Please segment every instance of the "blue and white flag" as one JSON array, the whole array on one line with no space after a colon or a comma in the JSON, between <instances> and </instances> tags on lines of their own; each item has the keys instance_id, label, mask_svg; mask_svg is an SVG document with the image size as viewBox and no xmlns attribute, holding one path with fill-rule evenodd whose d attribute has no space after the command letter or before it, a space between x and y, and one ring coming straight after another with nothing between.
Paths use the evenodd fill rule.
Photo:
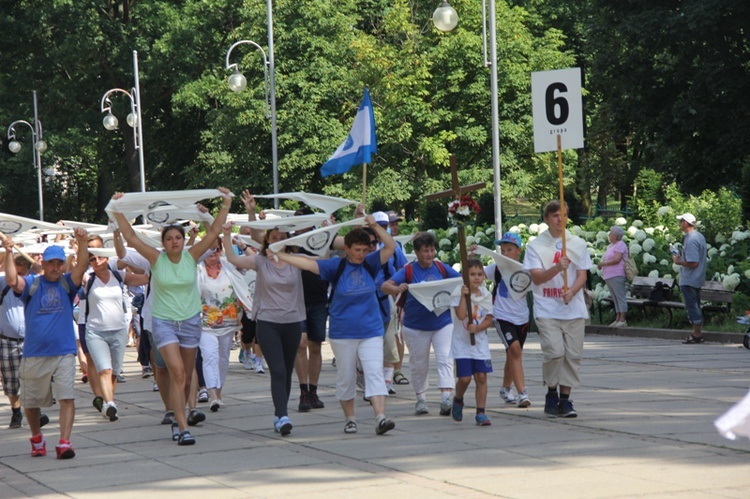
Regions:
<instances>
[{"instance_id":1,"label":"blue and white flag","mask_svg":"<svg viewBox=\"0 0 750 499\"><path fill-rule=\"evenodd\" d=\"M360 105L350 132L347 138L321 168L321 176L324 177L335 174L341 174L350 170L354 165L367 163L371 163L371 155L377 152L376 134L374 116L369 90L365 87L364 97Z\"/></svg>"}]
</instances>

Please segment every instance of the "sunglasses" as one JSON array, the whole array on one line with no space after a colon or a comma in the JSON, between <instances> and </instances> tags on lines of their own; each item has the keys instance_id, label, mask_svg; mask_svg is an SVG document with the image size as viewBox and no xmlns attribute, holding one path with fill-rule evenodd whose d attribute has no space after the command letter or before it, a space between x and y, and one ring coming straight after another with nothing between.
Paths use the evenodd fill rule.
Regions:
<instances>
[{"instance_id":1,"label":"sunglasses","mask_svg":"<svg viewBox=\"0 0 750 499\"><path fill-rule=\"evenodd\" d=\"M372 247L377 246L378 242L377 240L372 240L368 243L370 244L368 245Z\"/></svg>"},{"instance_id":2,"label":"sunglasses","mask_svg":"<svg viewBox=\"0 0 750 499\"><path fill-rule=\"evenodd\" d=\"M95 262L93 261L103 260L107 259L107 257L92 255L88 258L89 263L90 262Z\"/></svg>"}]
</instances>

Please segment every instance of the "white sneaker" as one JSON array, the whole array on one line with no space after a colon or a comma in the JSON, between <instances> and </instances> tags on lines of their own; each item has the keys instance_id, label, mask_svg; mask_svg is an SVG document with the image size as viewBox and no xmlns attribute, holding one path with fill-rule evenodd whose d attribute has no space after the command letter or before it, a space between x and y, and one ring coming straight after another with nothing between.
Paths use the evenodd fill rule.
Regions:
<instances>
[{"instance_id":1,"label":"white sneaker","mask_svg":"<svg viewBox=\"0 0 750 499\"><path fill-rule=\"evenodd\" d=\"M418 397L415 406L415 415L421 415L428 414L429 412L426 405L426 400Z\"/></svg>"},{"instance_id":2,"label":"white sneaker","mask_svg":"<svg viewBox=\"0 0 750 499\"><path fill-rule=\"evenodd\" d=\"M502 386L499 392L500 398L504 400L508 404L517 404L517 398L514 392L513 387L507 389Z\"/></svg>"},{"instance_id":3,"label":"white sneaker","mask_svg":"<svg viewBox=\"0 0 750 499\"><path fill-rule=\"evenodd\" d=\"M524 391L518 394L517 401L517 406L520 408L525 408L530 406L531 404L530 400L525 390Z\"/></svg>"},{"instance_id":4,"label":"white sneaker","mask_svg":"<svg viewBox=\"0 0 750 499\"><path fill-rule=\"evenodd\" d=\"M262 359L256 357L254 364L255 364L255 372L259 374L262 374L266 371L264 371Z\"/></svg>"},{"instance_id":5,"label":"white sneaker","mask_svg":"<svg viewBox=\"0 0 750 499\"><path fill-rule=\"evenodd\" d=\"M249 355L245 355L245 356L243 360L243 366L245 370L252 370L254 361L253 360Z\"/></svg>"}]
</instances>

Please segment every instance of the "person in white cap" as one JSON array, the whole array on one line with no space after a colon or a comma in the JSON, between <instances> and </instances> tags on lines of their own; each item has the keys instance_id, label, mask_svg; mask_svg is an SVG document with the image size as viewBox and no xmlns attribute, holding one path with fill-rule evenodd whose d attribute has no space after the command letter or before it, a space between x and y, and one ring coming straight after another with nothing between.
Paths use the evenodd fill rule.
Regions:
<instances>
[{"instance_id":1,"label":"person in white cap","mask_svg":"<svg viewBox=\"0 0 750 499\"><path fill-rule=\"evenodd\" d=\"M687 344L699 344L705 341L702 335L702 328L703 318L700 306L700 289L704 285L707 262L707 251L705 238L696 228L698 222L693 214L685 213L677 217L681 229L685 235L681 254L673 255L673 262L680 267L680 277L679 284L689 321L693 327L693 333L682 343Z\"/></svg>"}]
</instances>

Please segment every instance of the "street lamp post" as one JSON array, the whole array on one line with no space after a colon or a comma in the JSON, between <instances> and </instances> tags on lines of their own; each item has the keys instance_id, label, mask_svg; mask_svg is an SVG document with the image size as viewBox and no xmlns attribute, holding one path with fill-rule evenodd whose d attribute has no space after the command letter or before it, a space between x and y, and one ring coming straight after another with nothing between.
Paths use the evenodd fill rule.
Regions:
<instances>
[{"instance_id":1,"label":"street lamp post","mask_svg":"<svg viewBox=\"0 0 750 499\"><path fill-rule=\"evenodd\" d=\"M134 146L138 153L138 157L140 170L140 182L141 192L145 192L145 171L143 145L143 136L140 91L138 63L137 51L133 50L133 56L134 78L134 86L130 92L117 88L108 90L101 99L101 112L106 114L103 120L103 126L108 130L112 131L118 129L119 121L111 111L112 103L109 96L114 93L122 93L128 96L131 104L131 113L129 113L126 120L129 126L133 127L133 136Z\"/></svg>"},{"instance_id":2,"label":"street lamp post","mask_svg":"<svg viewBox=\"0 0 750 499\"><path fill-rule=\"evenodd\" d=\"M243 91L246 87L247 82L245 77L240 73L238 64L230 64L230 56L233 49L241 44L251 44L262 53L264 68L264 81L267 111L266 115L271 121L272 159L273 190L275 195L279 193L278 155L277 148L277 123L275 77L275 66L273 36L273 23L272 0L267 0L268 42L268 58L262 47L255 42L250 40L238 41L231 46L226 54L225 69L233 70L233 74L228 77L228 84L231 90L235 92ZM274 207L278 209L280 200L274 198Z\"/></svg>"},{"instance_id":3,"label":"street lamp post","mask_svg":"<svg viewBox=\"0 0 750 499\"><path fill-rule=\"evenodd\" d=\"M500 183L501 179L499 133L499 119L497 67L496 13L495 0L482 0L483 27L484 61L485 67L490 66L491 84L491 108L492 130L491 135L494 182L495 212L495 227L496 239L500 239L502 235L502 216ZM443 0L441 4L434 12L433 21L437 29L444 31L451 31L458 24L458 16L455 10L448 4L447 0ZM487 58L487 10L489 10L490 59Z\"/></svg>"},{"instance_id":4,"label":"street lamp post","mask_svg":"<svg viewBox=\"0 0 750 499\"><path fill-rule=\"evenodd\" d=\"M43 191L41 154L47 150L47 144L43 139L43 132L42 125L38 118L38 112L37 93L33 90L34 116L34 125L32 126L29 122L22 120L18 120L11 123L8 129L7 134L9 142L8 146L10 151L17 154L22 148L22 144L16 140L15 124L23 124L29 127L32 133L33 150L33 161L34 167L37 171L38 181L39 217L40 222L44 220Z\"/></svg>"}]
</instances>

